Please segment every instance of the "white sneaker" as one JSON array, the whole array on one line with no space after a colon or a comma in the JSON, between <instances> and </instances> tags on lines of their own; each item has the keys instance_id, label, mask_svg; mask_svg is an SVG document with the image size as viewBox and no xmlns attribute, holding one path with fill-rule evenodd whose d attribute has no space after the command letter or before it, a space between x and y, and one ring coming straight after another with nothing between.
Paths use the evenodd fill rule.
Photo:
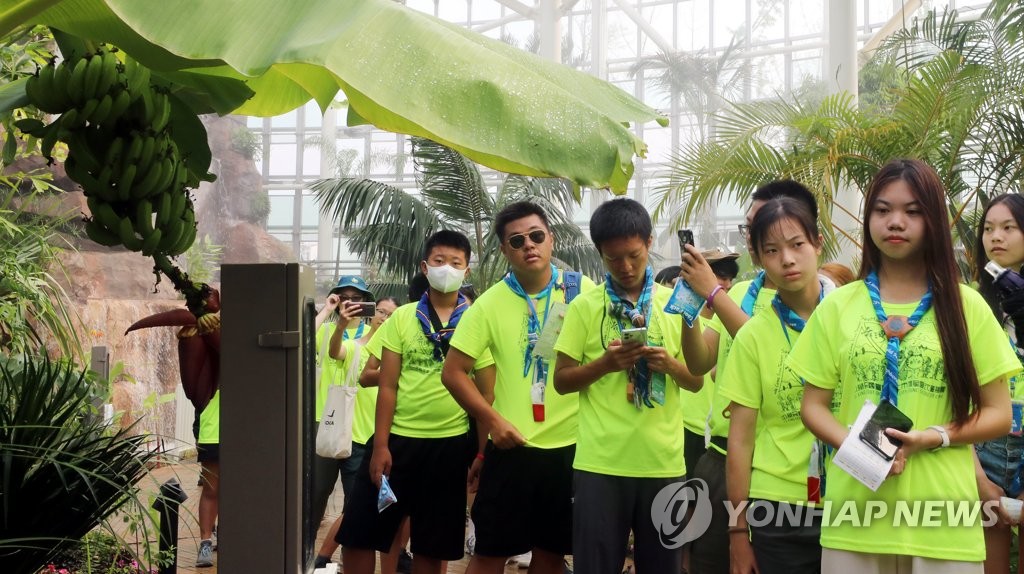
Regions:
<instances>
[{"instance_id":1,"label":"white sneaker","mask_svg":"<svg viewBox=\"0 0 1024 574\"><path fill-rule=\"evenodd\" d=\"M200 544L197 556L196 567L213 567L213 546L211 540L202 540Z\"/></svg>"},{"instance_id":2,"label":"white sneaker","mask_svg":"<svg viewBox=\"0 0 1024 574\"><path fill-rule=\"evenodd\" d=\"M532 558L532 551L516 556L511 557L508 561L508 564L516 564L519 569L525 569L529 568Z\"/></svg>"}]
</instances>

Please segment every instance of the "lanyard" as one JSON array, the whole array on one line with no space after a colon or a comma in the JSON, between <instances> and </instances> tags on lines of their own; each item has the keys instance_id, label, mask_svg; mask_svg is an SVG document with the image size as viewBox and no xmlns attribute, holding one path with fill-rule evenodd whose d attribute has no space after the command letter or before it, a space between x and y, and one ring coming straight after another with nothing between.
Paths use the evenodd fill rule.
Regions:
<instances>
[{"instance_id":1,"label":"lanyard","mask_svg":"<svg viewBox=\"0 0 1024 574\"><path fill-rule=\"evenodd\" d=\"M358 339L362 337L365 323L361 321L358 325L354 337L349 335L347 326L343 329L342 338L343 341L351 338L354 339Z\"/></svg>"},{"instance_id":2,"label":"lanyard","mask_svg":"<svg viewBox=\"0 0 1024 574\"><path fill-rule=\"evenodd\" d=\"M605 280L605 287L612 311L621 332L624 326L621 318L627 318L634 327L649 327L652 308L651 300L654 287L654 270L649 264L645 270L644 283L641 293L635 304L622 298L617 291L614 284L610 273L606 273ZM646 359L641 358L629 372L634 392L634 403L639 408L641 404L650 408L655 407L651 400L651 373ZM627 398L629 393L627 388Z\"/></svg>"},{"instance_id":3,"label":"lanyard","mask_svg":"<svg viewBox=\"0 0 1024 574\"><path fill-rule=\"evenodd\" d=\"M760 292L764 285L766 274L765 270L761 270L749 286L740 305L741 309L748 317L753 315L753 311L755 303Z\"/></svg>"},{"instance_id":4,"label":"lanyard","mask_svg":"<svg viewBox=\"0 0 1024 574\"><path fill-rule=\"evenodd\" d=\"M878 276L876 270L872 270L864 280L877 317L888 340L886 351L886 366L881 396L881 400L886 400L898 407L898 376L899 370L898 363L901 340L919 323L923 316L931 307L933 296L930 282L926 293L911 316L907 318L902 316L887 316L883 309L881 300Z\"/></svg>"},{"instance_id":5,"label":"lanyard","mask_svg":"<svg viewBox=\"0 0 1024 574\"><path fill-rule=\"evenodd\" d=\"M533 359L533 352L543 324L539 319L533 300L524 290L513 272L509 271L503 279L506 285L517 295L525 300L529 309L527 346L524 355L524 361L523 376L526 377L529 373ZM538 294L537 299L545 298L545 316L544 323L546 323L549 314L552 290L557 287L558 269L551 264L551 279L544 289ZM544 359L537 358L538 362Z\"/></svg>"}]
</instances>

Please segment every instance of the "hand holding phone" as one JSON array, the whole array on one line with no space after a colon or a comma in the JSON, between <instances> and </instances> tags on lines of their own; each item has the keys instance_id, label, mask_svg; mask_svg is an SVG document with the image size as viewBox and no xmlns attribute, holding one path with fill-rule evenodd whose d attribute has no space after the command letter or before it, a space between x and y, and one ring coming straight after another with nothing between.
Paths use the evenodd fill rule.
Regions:
<instances>
[{"instance_id":1,"label":"hand holding phone","mask_svg":"<svg viewBox=\"0 0 1024 574\"><path fill-rule=\"evenodd\" d=\"M685 245L694 245L694 235L691 229L680 229L677 233L678 238L681 251L685 253Z\"/></svg>"},{"instance_id":2,"label":"hand holding phone","mask_svg":"<svg viewBox=\"0 0 1024 574\"><path fill-rule=\"evenodd\" d=\"M636 343L643 345L647 345L647 329L644 327L628 329L622 330L622 340L623 344Z\"/></svg>"},{"instance_id":3,"label":"hand holding phone","mask_svg":"<svg viewBox=\"0 0 1024 574\"><path fill-rule=\"evenodd\" d=\"M912 421L894 405L886 400L882 400L862 430L859 437L861 441L865 443L886 460L893 460L902 442L886 434L886 429L891 428L904 432L910 431L913 425Z\"/></svg>"}]
</instances>

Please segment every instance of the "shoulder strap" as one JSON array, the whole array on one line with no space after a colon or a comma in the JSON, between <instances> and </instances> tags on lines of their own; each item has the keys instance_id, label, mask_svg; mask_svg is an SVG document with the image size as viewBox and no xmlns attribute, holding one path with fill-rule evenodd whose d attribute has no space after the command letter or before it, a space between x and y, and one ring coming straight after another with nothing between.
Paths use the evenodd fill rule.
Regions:
<instances>
[{"instance_id":1,"label":"shoulder strap","mask_svg":"<svg viewBox=\"0 0 1024 574\"><path fill-rule=\"evenodd\" d=\"M352 351L349 357L349 366L345 385L358 387L358 383L360 372L359 364L363 345L356 341L353 345Z\"/></svg>"},{"instance_id":2,"label":"shoulder strap","mask_svg":"<svg viewBox=\"0 0 1024 574\"><path fill-rule=\"evenodd\" d=\"M566 303L570 303L580 292L581 287L582 273L577 271L563 271L563 290L565 301Z\"/></svg>"}]
</instances>

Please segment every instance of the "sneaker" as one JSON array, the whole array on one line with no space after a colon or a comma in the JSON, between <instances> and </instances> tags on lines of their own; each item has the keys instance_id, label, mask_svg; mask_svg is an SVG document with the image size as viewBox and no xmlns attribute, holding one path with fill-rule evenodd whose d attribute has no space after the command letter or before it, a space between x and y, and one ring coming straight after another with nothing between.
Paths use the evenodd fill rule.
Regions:
<instances>
[{"instance_id":1,"label":"sneaker","mask_svg":"<svg viewBox=\"0 0 1024 574\"><path fill-rule=\"evenodd\" d=\"M213 551L218 551L218 543L217 526L215 525L212 530L211 542Z\"/></svg>"},{"instance_id":2,"label":"sneaker","mask_svg":"<svg viewBox=\"0 0 1024 574\"><path fill-rule=\"evenodd\" d=\"M202 540L200 544L196 562L196 567L213 567L213 545L211 540Z\"/></svg>"},{"instance_id":3,"label":"sneaker","mask_svg":"<svg viewBox=\"0 0 1024 574\"><path fill-rule=\"evenodd\" d=\"M320 569L325 568L330 561L330 557L326 556L318 555L315 559L314 565L314 569Z\"/></svg>"},{"instance_id":4,"label":"sneaker","mask_svg":"<svg viewBox=\"0 0 1024 574\"><path fill-rule=\"evenodd\" d=\"M466 554L472 556L475 552L475 547L476 539L475 534L470 534L466 540Z\"/></svg>"},{"instance_id":5,"label":"sneaker","mask_svg":"<svg viewBox=\"0 0 1024 574\"><path fill-rule=\"evenodd\" d=\"M413 555L407 551L403 549L402 553L399 556L397 563L396 572L399 574L411 574Z\"/></svg>"},{"instance_id":6,"label":"sneaker","mask_svg":"<svg viewBox=\"0 0 1024 574\"><path fill-rule=\"evenodd\" d=\"M574 573L567 560L563 560L563 565L564 571L563 569L564 574L574 574ZM684 573L682 574L685 574L685 570Z\"/></svg>"},{"instance_id":7,"label":"sneaker","mask_svg":"<svg viewBox=\"0 0 1024 574\"><path fill-rule=\"evenodd\" d=\"M514 564L520 569L525 569L529 568L532 558L532 551L516 556L511 557L508 561L508 564Z\"/></svg>"}]
</instances>

